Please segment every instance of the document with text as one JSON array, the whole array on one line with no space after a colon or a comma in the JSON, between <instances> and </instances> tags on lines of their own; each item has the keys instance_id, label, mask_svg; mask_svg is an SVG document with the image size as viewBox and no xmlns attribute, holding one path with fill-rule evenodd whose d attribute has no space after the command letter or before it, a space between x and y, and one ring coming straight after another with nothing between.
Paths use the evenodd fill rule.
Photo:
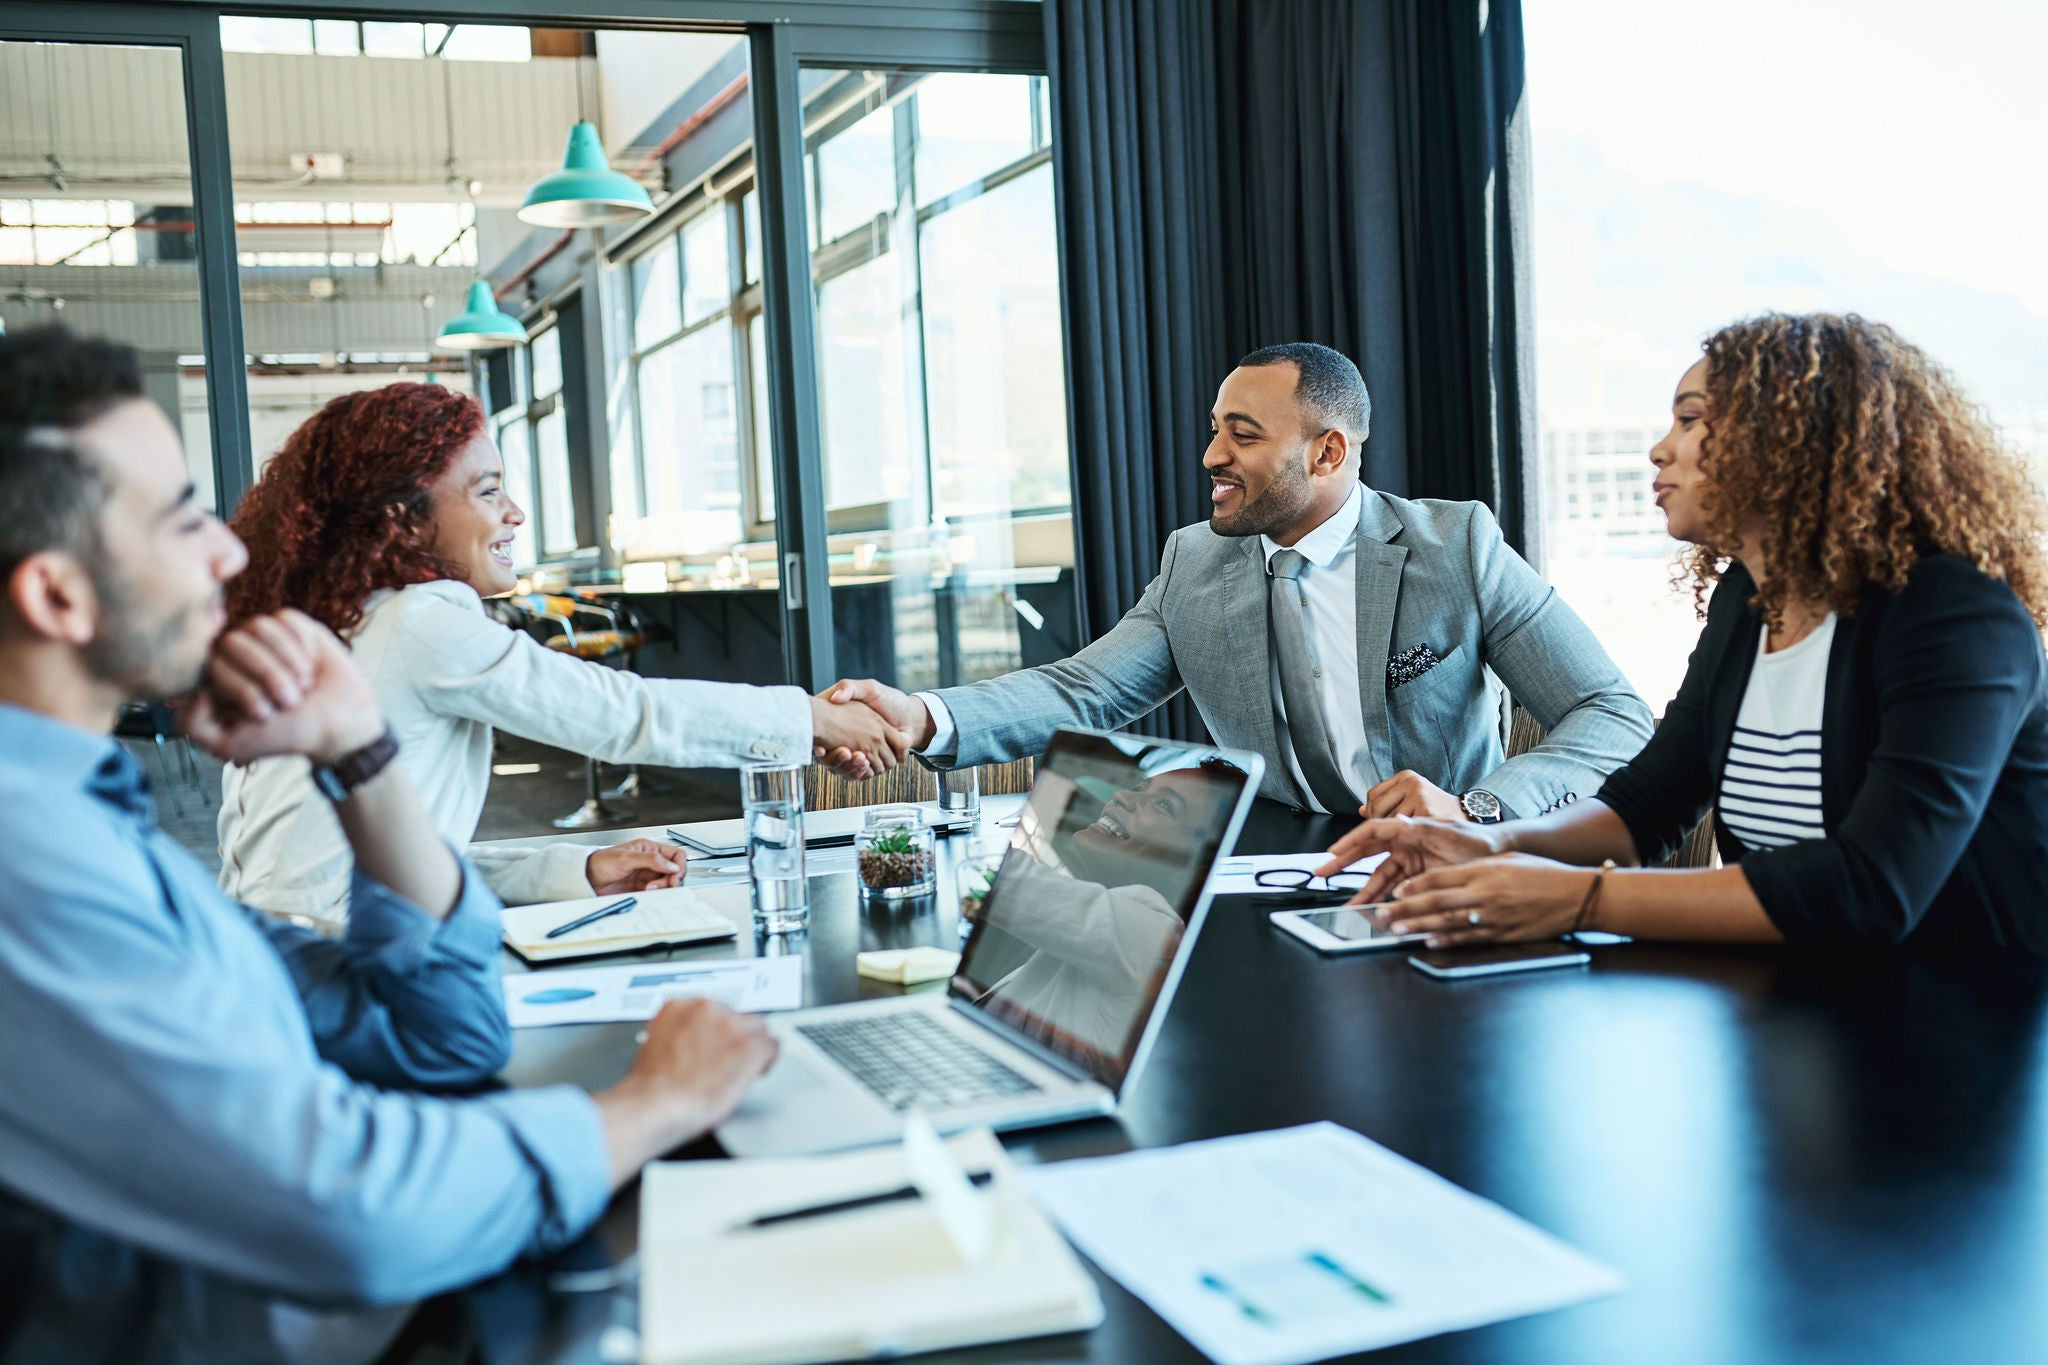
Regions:
<instances>
[{"instance_id":1,"label":"document with text","mask_svg":"<svg viewBox=\"0 0 2048 1365\"><path fill-rule=\"evenodd\" d=\"M1031 1168L1025 1175L1036 1201L1080 1249L1219 1365L1297 1365L1558 1308L1620 1291L1621 1276L1500 1208L1337 1124L1320 1124Z\"/></svg>"},{"instance_id":2,"label":"document with text","mask_svg":"<svg viewBox=\"0 0 2048 1365\"><path fill-rule=\"evenodd\" d=\"M513 1028L575 1023L633 1021L651 1018L668 999L707 997L742 1013L795 1009L802 1004L804 960L798 955L765 958L660 961L510 974L503 978L509 1021Z\"/></svg>"}]
</instances>

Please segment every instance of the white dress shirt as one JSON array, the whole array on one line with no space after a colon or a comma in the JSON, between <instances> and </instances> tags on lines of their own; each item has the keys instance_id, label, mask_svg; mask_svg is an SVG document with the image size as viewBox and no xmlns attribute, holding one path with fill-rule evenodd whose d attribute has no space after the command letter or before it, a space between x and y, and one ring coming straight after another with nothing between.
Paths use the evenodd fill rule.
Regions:
<instances>
[{"instance_id":1,"label":"white dress shirt","mask_svg":"<svg viewBox=\"0 0 2048 1365\"><path fill-rule=\"evenodd\" d=\"M802 689L645 678L555 651L486 615L479 595L465 583L442 580L374 594L349 644L400 744L398 761L414 782L441 836L460 847L474 837L491 779L493 728L609 762L729 767L751 762L808 763L812 736L809 696ZM225 768L220 819L221 885L230 896L275 914L297 915L332 925L343 921L353 859L336 814L312 783L308 759L280 757ZM526 850L469 849L470 856L496 894L510 905L593 895L584 871L591 845L565 844Z\"/></svg>"},{"instance_id":2,"label":"white dress shirt","mask_svg":"<svg viewBox=\"0 0 2048 1365\"><path fill-rule=\"evenodd\" d=\"M1293 546L1309 563L1299 580L1305 593L1304 632L1313 666L1319 671L1318 688L1327 732L1335 744L1340 771L1360 800L1381 779L1370 752L1363 714L1357 662L1356 537L1364 491L1359 484L1336 512ZM1296 785L1313 808L1321 811L1295 758L1287 729L1285 700L1281 693L1277 651L1271 651L1270 686L1276 705L1277 740ZM920 753L946 759L956 752L956 729L948 708L935 692L919 692L934 721L934 737ZM1262 535L1263 565L1285 547Z\"/></svg>"}]
</instances>

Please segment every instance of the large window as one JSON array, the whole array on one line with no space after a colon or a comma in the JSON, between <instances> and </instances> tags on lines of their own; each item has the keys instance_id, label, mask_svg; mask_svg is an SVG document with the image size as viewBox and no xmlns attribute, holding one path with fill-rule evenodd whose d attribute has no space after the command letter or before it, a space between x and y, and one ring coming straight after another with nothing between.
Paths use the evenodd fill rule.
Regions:
<instances>
[{"instance_id":1,"label":"large window","mask_svg":"<svg viewBox=\"0 0 2048 1365\"><path fill-rule=\"evenodd\" d=\"M906 687L945 685L997 675L1070 649L1072 523L1052 173L1042 79L1021 76L833 71L814 101L830 113L813 123L809 144L820 407L835 619L842 673L872 673Z\"/></svg>"},{"instance_id":2,"label":"large window","mask_svg":"<svg viewBox=\"0 0 2048 1365\"><path fill-rule=\"evenodd\" d=\"M503 458L507 491L529 516L511 547L515 566L524 570L542 561L590 550L579 535L568 428L569 414L565 398L561 330L551 326L537 334L528 345L508 350L487 362L491 380L492 430Z\"/></svg>"},{"instance_id":3,"label":"large window","mask_svg":"<svg viewBox=\"0 0 2048 1365\"><path fill-rule=\"evenodd\" d=\"M1927 23L1888 8L1889 20L1852 5L1730 0L1711 15L1617 0L1551 0L1528 14L1529 85L1535 156L1537 343L1546 570L1656 711L1671 699L1698 629L1689 598L1668 587L1675 546L1648 500L1648 449L1667 427L1674 383L1718 325L1761 311L1853 311L1890 324L1945 363L2020 449L2048 466L2048 261L2039 239L2048 204L2040 175L2039 121L2015 116L2009 92L2031 87L2036 56L2048 42L2048 9L1989 0L1954 0Z\"/></svg>"},{"instance_id":4,"label":"large window","mask_svg":"<svg viewBox=\"0 0 2048 1365\"><path fill-rule=\"evenodd\" d=\"M629 264L633 386L637 457L630 481L637 505L615 490L613 540L627 560L669 562L671 580L687 586L737 586L753 582L752 564L773 562L772 484L748 480L754 410L749 394L759 383L759 370L748 371L749 340L760 308L759 287L737 287L744 233L737 199L713 197Z\"/></svg>"},{"instance_id":5,"label":"large window","mask_svg":"<svg viewBox=\"0 0 2048 1365\"><path fill-rule=\"evenodd\" d=\"M805 216L814 290L821 470L838 669L917 687L973 680L1066 654L1073 648L1073 542L1058 268L1045 82L1036 77L832 71L806 73ZM661 579L686 590L780 587L767 400L758 205L743 156L685 200L678 222L633 245L614 277L629 302L631 451L625 467L614 466L612 542L624 562L661 563Z\"/></svg>"}]
</instances>

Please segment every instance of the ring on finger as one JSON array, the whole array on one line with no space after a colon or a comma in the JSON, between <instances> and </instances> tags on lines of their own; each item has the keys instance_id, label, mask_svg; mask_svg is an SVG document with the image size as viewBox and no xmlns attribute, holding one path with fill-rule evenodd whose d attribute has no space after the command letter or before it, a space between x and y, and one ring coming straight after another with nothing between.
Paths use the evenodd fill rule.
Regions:
<instances>
[{"instance_id":1,"label":"ring on finger","mask_svg":"<svg viewBox=\"0 0 2048 1365\"><path fill-rule=\"evenodd\" d=\"M1470 909L1467 915L1467 921L1469 925L1476 926L1481 924L1481 915L1479 909Z\"/></svg>"}]
</instances>

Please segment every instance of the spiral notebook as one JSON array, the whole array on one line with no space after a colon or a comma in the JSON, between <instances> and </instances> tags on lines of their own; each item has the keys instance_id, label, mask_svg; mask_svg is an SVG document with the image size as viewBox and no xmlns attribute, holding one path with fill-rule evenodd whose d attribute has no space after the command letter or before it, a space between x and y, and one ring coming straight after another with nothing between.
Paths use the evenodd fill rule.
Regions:
<instances>
[{"instance_id":1,"label":"spiral notebook","mask_svg":"<svg viewBox=\"0 0 2048 1365\"><path fill-rule=\"evenodd\" d=\"M502 919L505 945L523 960L535 965L731 938L737 935L736 923L686 886L635 893L635 908L607 917L558 938L547 938L549 931L622 898L615 895L505 908Z\"/></svg>"}]
</instances>

